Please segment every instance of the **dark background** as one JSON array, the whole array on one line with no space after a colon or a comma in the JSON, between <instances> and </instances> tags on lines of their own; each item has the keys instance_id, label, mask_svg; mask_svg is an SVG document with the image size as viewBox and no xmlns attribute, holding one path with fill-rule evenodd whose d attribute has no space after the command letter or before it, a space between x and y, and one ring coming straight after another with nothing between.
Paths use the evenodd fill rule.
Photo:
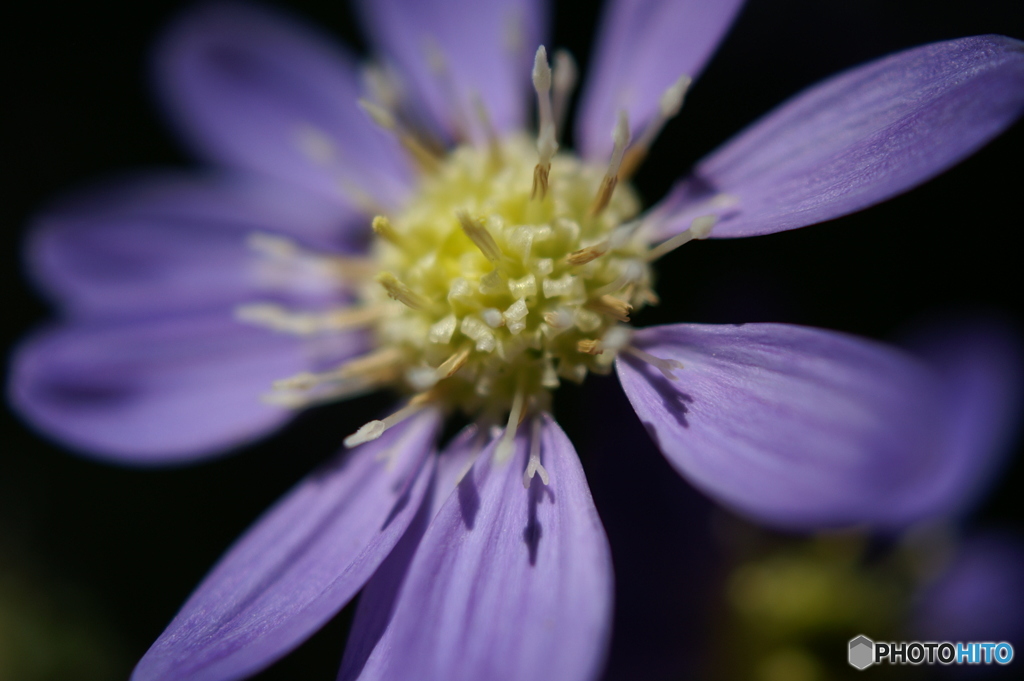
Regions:
<instances>
[{"instance_id":1,"label":"dark background","mask_svg":"<svg viewBox=\"0 0 1024 681\"><path fill-rule=\"evenodd\" d=\"M280 435L217 462L167 471L119 469L79 458L32 432L5 410L0 461L0 678L3 674L4 636L15 636L33 652L33 678L123 678L226 546L269 504L339 445L340 437L375 414L387 400L375 398L344 409L325 407L303 415ZM1024 125L1018 124L989 147L927 185L878 207L819 226L755 239L699 243L665 258L658 289L666 303L639 318L640 324L680 321L716 322L779 321L827 327L885 340L922 315L958 306L993 308L1024 323L1017 235L1024 226ZM26 221L49 198L95 179L135 168L196 166L165 126L152 100L146 77L147 50L162 26L188 3L153 0L145 3L96 0L86 3L23 3L5 13L4 185L2 266L4 348L49 317L50 310L25 281L19 256ZM1024 40L1024 4L1017 0L751 0L716 57L690 93L681 117L666 130L636 181L649 205L688 166L784 98L838 70L916 44L982 33L1000 33ZM704 556L680 548L692 504L658 506L656 490L687 497L687 487L662 465L655 480L608 485L604 452L585 449L588 412L566 408L580 391L558 396L559 418L579 445L606 521L625 492L636 524L608 523L613 544L639 532L646 516L662 531L649 558L700 562ZM334 679L349 618L344 613L303 648L259 678ZM1020 526L1024 463L1018 455L980 510L978 523ZM553 41L571 49L585 69L598 2L558 6ZM285 3L358 49L365 49L342 0ZM645 678L672 678L671 665L644 670ZM645 551L634 539L628 551Z\"/></svg>"}]
</instances>

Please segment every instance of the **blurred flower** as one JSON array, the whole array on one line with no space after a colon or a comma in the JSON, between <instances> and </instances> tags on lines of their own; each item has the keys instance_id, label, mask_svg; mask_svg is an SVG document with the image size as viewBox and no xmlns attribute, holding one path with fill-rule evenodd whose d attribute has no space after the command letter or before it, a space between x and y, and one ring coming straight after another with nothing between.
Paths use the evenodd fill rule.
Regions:
<instances>
[{"instance_id":1,"label":"blurred flower","mask_svg":"<svg viewBox=\"0 0 1024 681\"><path fill-rule=\"evenodd\" d=\"M1018 41L998 36L967 38L915 48L845 72L795 97L704 160L658 204L642 216L629 179L736 15L741 2L621 0L608 5L576 126L580 156L556 152L576 73L569 55L536 50L547 30L540 0L378 1L358 4L383 61L364 70L317 33L273 13L227 3L196 9L171 28L158 52L158 82L172 117L203 156L245 177L144 179L80 196L42 215L29 247L33 273L62 306L66 321L29 339L15 357L10 396L28 420L72 446L120 461L150 464L194 459L237 446L277 428L296 408L392 386L413 396L395 413L348 436L348 452L300 483L229 550L136 668L135 679L230 679L254 673L295 647L365 586L340 678L593 678L601 668L610 625L612 574L608 545L573 446L549 414L551 391L563 381L615 370L637 414L673 466L707 494L760 521L798 529L862 523L887 528L955 511L991 470L1013 413L1017 350L1004 328L978 323L942 332L957 351L941 365L843 334L785 325L628 327L629 314L655 301L650 263L694 238L750 236L797 228L859 210L913 187L961 160L1010 125L1024 110L1024 52ZM463 412L475 423L435 453L443 415ZM530 63L539 116L536 140L524 135ZM375 242L365 249L371 215Z\"/></svg>"}]
</instances>

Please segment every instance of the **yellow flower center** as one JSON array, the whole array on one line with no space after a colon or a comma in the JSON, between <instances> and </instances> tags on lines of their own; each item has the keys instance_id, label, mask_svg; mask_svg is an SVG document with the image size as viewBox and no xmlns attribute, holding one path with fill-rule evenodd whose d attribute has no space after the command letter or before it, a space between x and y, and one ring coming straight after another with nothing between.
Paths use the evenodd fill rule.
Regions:
<instances>
[{"instance_id":1,"label":"yellow flower center","mask_svg":"<svg viewBox=\"0 0 1024 681\"><path fill-rule=\"evenodd\" d=\"M607 373L616 350L626 344L627 332L616 324L627 321L629 313L651 300L651 271L644 257L648 249L624 223L638 214L639 201L629 184L618 184L604 207L596 206L606 168L587 164L565 153L552 158L546 192L533 186L538 154L531 140L516 136L488 149L459 146L431 174L425 174L412 198L393 219L376 218L373 258L381 273L363 293L366 305L387 304L389 311L375 324L377 346L399 351L401 368L399 383L414 392L430 391L433 398L472 415L508 412L519 393L531 408L548 409L550 392L563 379L581 382L589 371Z\"/></svg>"},{"instance_id":2,"label":"yellow flower center","mask_svg":"<svg viewBox=\"0 0 1024 681\"><path fill-rule=\"evenodd\" d=\"M571 59L560 53L554 74L542 46L536 54L532 80L538 97L538 131L535 139L519 136L498 139L481 104L477 111L487 142L480 146L460 145L442 159L386 106L363 99L359 104L379 126L391 132L422 171L415 192L397 213L372 219L376 239L369 259L312 253L280 237L255 234L249 243L264 255L262 277L276 283L330 279L344 288L356 283L360 304L323 313L296 312L270 304L243 305L236 312L241 320L300 335L370 327L377 349L323 373L304 373L277 381L266 400L295 408L389 386L414 394L405 407L382 420L371 421L344 440L351 447L373 439L427 403L460 411L486 425L508 420L497 455L508 456L517 426L526 413L550 409L551 392L564 379L581 383L589 372L608 373L617 352L627 351L660 369L670 380L679 363L652 356L630 345L629 314L655 300L649 263L690 240L706 238L716 219L713 215L696 218L689 229L652 248L638 219L639 201L628 180L666 121L678 112L690 79L683 75L663 93L657 113L632 146L626 112L620 112L612 137L614 145L608 164L596 165L558 151L558 130L573 82ZM532 448L526 481L536 472L547 478ZM318 145L303 147L314 162L323 157Z\"/></svg>"}]
</instances>

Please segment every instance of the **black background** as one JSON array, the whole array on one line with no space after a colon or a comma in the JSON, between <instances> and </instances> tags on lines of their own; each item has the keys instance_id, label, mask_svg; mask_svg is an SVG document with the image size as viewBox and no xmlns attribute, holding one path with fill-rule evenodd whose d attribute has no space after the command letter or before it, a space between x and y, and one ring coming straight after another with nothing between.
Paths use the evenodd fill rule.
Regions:
<instances>
[{"instance_id":1,"label":"black background","mask_svg":"<svg viewBox=\"0 0 1024 681\"><path fill-rule=\"evenodd\" d=\"M225 547L270 503L337 447L341 438L388 402L376 397L345 408L326 407L305 414L282 433L237 455L204 465L160 471L108 467L74 455L28 430L10 412L3 412L3 451L0 455L0 569L32 581L29 600L65 619L79 617L111 635L112 678L124 677ZM821 225L756 239L701 242L664 259L658 288L665 304L642 315L638 323L776 321L815 325L886 340L915 318L954 306L995 308L1022 324L1020 251L1016 239L1024 224L1024 125L1019 124L979 153L927 185L870 210ZM25 223L52 196L100 177L133 169L197 165L163 124L145 79L148 49L163 24L188 3L153 0L145 3L96 0L86 3L23 3L5 13L4 185L2 266L4 347L47 318L51 311L24 280L19 254ZM747 123L802 88L841 69L915 44L981 33L1000 33L1024 40L1024 4L1017 0L937 2L933 0L751 0L714 60L691 91L682 115L666 130L636 181L648 204L657 199L680 173ZM334 679L348 619L343 614L299 651L259 678ZM1018 455L979 512L978 523L1019 525L1024 463ZM558 6L554 26L555 43L570 48L585 68L598 2ZM365 47L342 0L287 2L288 6L362 51ZM567 408L580 392L559 395L558 416L578 444L590 475L602 476L603 452L585 449L588 412ZM615 492L599 481L594 492L602 515L614 514ZM641 481L631 490L632 516L641 519L650 501ZM686 494L683 482L658 480L650 486ZM663 666L643 672L646 678L672 678L673 669ZM650 506L655 523L673 523ZM624 530L608 526L613 543ZM683 559L702 560L684 551Z\"/></svg>"}]
</instances>

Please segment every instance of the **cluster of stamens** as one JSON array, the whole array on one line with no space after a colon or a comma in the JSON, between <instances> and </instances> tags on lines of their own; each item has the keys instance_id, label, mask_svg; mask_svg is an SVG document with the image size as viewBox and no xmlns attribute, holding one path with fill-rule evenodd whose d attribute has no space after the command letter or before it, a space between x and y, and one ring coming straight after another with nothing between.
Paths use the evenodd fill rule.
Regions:
<instances>
[{"instance_id":1,"label":"cluster of stamens","mask_svg":"<svg viewBox=\"0 0 1024 681\"><path fill-rule=\"evenodd\" d=\"M488 143L482 145L463 144L441 157L404 128L385 105L366 102L363 106L378 124L394 133L422 170L417 190L400 211L372 219L375 242L368 260L300 253L297 247L274 237L256 236L253 245L278 260L299 253L302 263L356 284L359 301L353 306L316 314L293 312L270 305L244 306L237 312L242 319L301 335L368 327L376 341L374 350L326 372L301 374L275 382L268 400L296 407L392 385L414 395L405 407L386 419L371 422L345 440L349 447L377 437L387 428L429 403L461 411L483 423L508 423L502 445L507 452L517 426L527 413L549 409L551 392L564 380L582 382L589 372L608 373L617 352L630 351L670 375L678 364L650 356L630 346L630 314L657 301L652 289L651 261L690 238L704 238L714 222L695 221L687 236L651 249L638 226L639 200L626 180L665 121L677 112L689 80L682 77L664 96L660 113L632 148L625 114L620 114L613 136L614 148L608 165L597 166L558 151L558 132L576 74L570 58L560 52L553 74L542 46L538 51L533 76L538 98L538 135L535 141L520 135L499 139L489 127L483 107L475 100Z\"/></svg>"}]
</instances>

